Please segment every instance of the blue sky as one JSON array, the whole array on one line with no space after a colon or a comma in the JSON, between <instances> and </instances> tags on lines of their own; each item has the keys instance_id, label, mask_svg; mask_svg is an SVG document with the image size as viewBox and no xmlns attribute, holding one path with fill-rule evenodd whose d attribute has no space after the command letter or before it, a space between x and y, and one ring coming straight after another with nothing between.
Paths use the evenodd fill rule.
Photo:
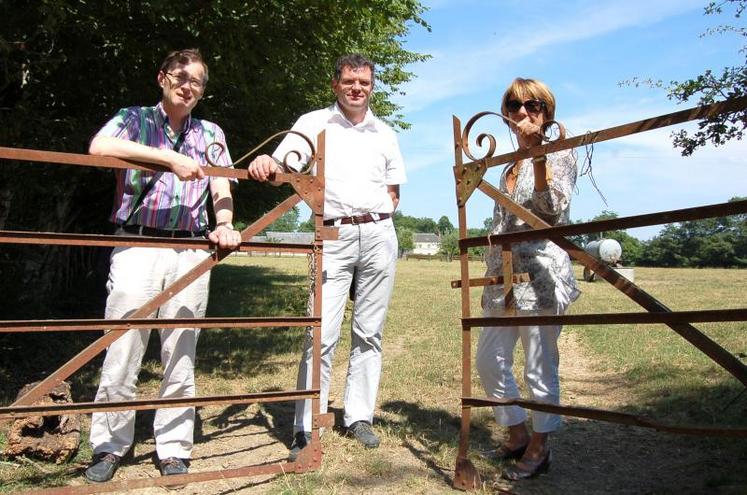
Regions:
<instances>
[{"instance_id":1,"label":"blue sky","mask_svg":"<svg viewBox=\"0 0 747 495\"><path fill-rule=\"evenodd\" d=\"M430 8L424 16L433 31L414 26L405 40L406 49L433 55L429 61L408 68L418 77L401 88L406 94L395 98L412 129L400 132L400 144L408 170L408 183L402 186L401 211L408 215L438 219L445 214L457 226L453 173L452 114L466 123L472 115L484 110L498 111L500 95L515 76L539 78L549 85L558 100L556 116L575 135L687 108L668 100L663 89L620 87L618 82L635 77L660 79L666 82L694 77L707 68L717 69L740 63L740 39L734 34L699 36L710 27L736 21L731 14L703 16L706 0L542 1L431 0L423 3ZM580 177L571 215L574 220L589 219L607 209L624 216L723 202L734 196L747 195L746 145L742 142L697 151L692 157L682 157L671 145L670 133L679 127L675 126L595 145L593 156L594 177L607 201L606 206L587 177ZM481 227L485 218L492 216L492 202L478 190L470 201L467 214L469 227ZM482 129L494 135L499 143L499 152L512 150L507 128L496 118L485 117ZM645 239L655 235L660 226L629 230L630 234ZM501 167L493 167L485 178L496 185ZM579 166L586 153L579 148Z\"/></svg>"}]
</instances>

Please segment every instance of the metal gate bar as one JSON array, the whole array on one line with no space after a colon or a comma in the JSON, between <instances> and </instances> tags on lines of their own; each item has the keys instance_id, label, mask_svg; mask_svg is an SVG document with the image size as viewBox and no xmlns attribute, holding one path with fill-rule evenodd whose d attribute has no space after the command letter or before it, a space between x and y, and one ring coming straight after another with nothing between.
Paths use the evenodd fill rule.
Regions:
<instances>
[{"instance_id":1,"label":"metal gate bar","mask_svg":"<svg viewBox=\"0 0 747 495\"><path fill-rule=\"evenodd\" d=\"M275 173L272 181L291 184L296 194L285 200L241 232L242 243L237 251L280 251L311 254L313 261L313 304L311 317L276 317L181 319L157 320L146 318L171 297L226 258L233 251L217 249L182 277L146 303L124 320L27 320L0 321L0 333L19 332L84 331L98 329L111 330L83 350L8 407L0 407L0 419L10 419L33 415L51 415L100 411L133 410L226 404L244 404L312 399L312 441L299 455L295 462L285 462L174 476L54 488L37 493L95 493L153 486L182 485L193 482L285 472L302 472L320 468L322 455L319 433L319 427L334 425L332 414L320 414L319 390L320 374L322 242L337 239L337 228L323 226L325 143L325 134L323 130L318 136L316 150L306 136L302 136L311 147L312 156L308 170L315 164L316 176L303 173ZM208 328L225 325L241 328L308 326L312 333L312 385L311 389L174 399L142 399L133 401L101 403L90 402L34 407L34 402L88 362L128 330L135 328L185 326ZM24 244L106 246L145 246L205 249L215 248L208 241L196 239L166 239L82 234L0 231L0 244ZM264 229L301 200L306 201L314 214L315 234L312 245L249 242L251 238ZM163 167L106 157L0 147L0 158L72 165L164 171ZM204 167L205 175L249 179L247 170ZM275 135L244 156L241 160L252 154L272 138L296 131L285 131Z\"/></svg>"},{"instance_id":2,"label":"metal gate bar","mask_svg":"<svg viewBox=\"0 0 747 495\"><path fill-rule=\"evenodd\" d=\"M210 328L217 327L250 328L290 326L288 327L321 325L321 319L312 317L207 317L205 318L192 318L156 319L148 318L111 320L101 319L75 320L10 320L0 321L0 333L20 333L43 332L78 331L106 330L119 331L137 328L151 328L155 326L162 328Z\"/></svg>"},{"instance_id":3,"label":"metal gate bar","mask_svg":"<svg viewBox=\"0 0 747 495\"><path fill-rule=\"evenodd\" d=\"M459 223L461 279L451 283L452 287L461 289L462 307L462 418L454 481L455 488L472 489L480 487L480 476L468 457L471 408L515 404L530 409L547 411L566 415L647 427L679 433L722 436L747 436L747 429L672 426L635 416L609 411L550 405L519 399L513 401L471 397L471 328L475 326L500 326L526 324L665 323L747 386L747 366L689 323L693 321L747 321L746 309L672 312L662 303L616 272L562 236L742 213L747 212L747 201L742 201L587 223L554 227L518 204L483 179L488 168L512 161L585 145L687 121L745 109L747 105L747 96L634 122L493 157L496 142L493 136L483 133L477 139L478 145L488 138L489 146L487 154L478 160L469 150L469 132L476 121L492 112L481 112L472 117L462 133L459 118L453 117L455 159L454 172ZM505 256L511 252L511 244L532 239L549 239L591 270L651 313L628 313L522 317L512 316L511 296L513 283L519 282ZM477 188L522 220L534 230L473 238L467 237L466 202ZM471 318L470 287L504 283L507 316L496 318ZM504 254L503 276L474 279L469 278L468 248L485 245L500 246ZM463 163L463 154L474 161Z\"/></svg>"}]
</instances>

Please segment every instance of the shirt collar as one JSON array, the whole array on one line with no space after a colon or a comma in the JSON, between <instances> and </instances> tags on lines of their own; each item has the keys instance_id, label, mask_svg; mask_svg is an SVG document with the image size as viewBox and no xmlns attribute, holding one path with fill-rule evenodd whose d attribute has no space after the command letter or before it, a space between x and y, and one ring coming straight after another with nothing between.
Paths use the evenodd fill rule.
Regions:
<instances>
[{"instance_id":1,"label":"shirt collar","mask_svg":"<svg viewBox=\"0 0 747 495\"><path fill-rule=\"evenodd\" d=\"M331 108L331 115L329 119L329 122L337 121L346 123L350 126L359 129L375 129L376 118L370 108L368 108L364 117L364 120L358 124L354 124L348 120L340 108L338 103L336 101Z\"/></svg>"},{"instance_id":2,"label":"shirt collar","mask_svg":"<svg viewBox=\"0 0 747 495\"><path fill-rule=\"evenodd\" d=\"M163 107L162 102L159 102L156 107L156 113L159 125L162 129L168 121L168 116L165 111ZM191 129L192 122L191 114L187 116L184 127L183 132L186 133Z\"/></svg>"}]
</instances>

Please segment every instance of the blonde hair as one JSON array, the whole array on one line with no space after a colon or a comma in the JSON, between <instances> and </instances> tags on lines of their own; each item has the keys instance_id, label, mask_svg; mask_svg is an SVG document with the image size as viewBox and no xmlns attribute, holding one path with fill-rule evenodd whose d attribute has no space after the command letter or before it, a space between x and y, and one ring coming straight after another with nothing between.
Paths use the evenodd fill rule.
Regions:
<instances>
[{"instance_id":1,"label":"blonde hair","mask_svg":"<svg viewBox=\"0 0 747 495\"><path fill-rule=\"evenodd\" d=\"M502 115L508 115L507 105L508 101L515 99L523 102L529 99L534 99L544 101L544 114L545 120L555 120L555 110L556 106L555 97L546 84L538 80L532 79L516 78L509 86L506 90L502 98L501 111Z\"/></svg>"}]
</instances>

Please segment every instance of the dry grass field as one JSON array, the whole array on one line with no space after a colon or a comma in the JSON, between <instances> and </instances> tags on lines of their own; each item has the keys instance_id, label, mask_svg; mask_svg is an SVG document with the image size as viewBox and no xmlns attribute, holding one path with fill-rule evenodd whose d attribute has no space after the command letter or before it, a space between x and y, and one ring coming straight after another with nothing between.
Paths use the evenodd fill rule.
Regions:
<instances>
[{"instance_id":1,"label":"dry grass field","mask_svg":"<svg viewBox=\"0 0 747 495\"><path fill-rule=\"evenodd\" d=\"M187 486L176 493L265 493L269 494L386 493L457 493L450 487L458 439L461 372L460 294L448 284L459 277L458 262L401 261L384 339L384 369L375 424L383 442L380 448L366 452L337 428L323 435L323 469L314 473L228 480ZM470 456L485 481L480 493L747 493L747 440L677 436L645 429L570 418L552 439L555 461L549 473L533 480L511 484L498 480L502 467L484 455L504 438L487 408L473 411ZM659 325L603 325L565 328L561 337L561 382L564 403L609 409L644 415L666 423L747 427L747 395L740 384L667 327ZM198 350L198 390L201 395L293 389L303 329L273 329L257 330L207 329L201 335ZM290 438L293 408L289 403L199 408L192 471L224 469L285 459ZM236 257L214 270L209 311L214 316L301 315L306 308L306 258ZM747 307L747 278L742 270L635 269L636 283L675 310ZM82 484L80 473L91 457L86 444L68 465L56 466L25 459L0 459L0 492L15 492L35 487ZM153 460L152 413L139 414L134 454L117 474L117 479L158 476ZM571 309L573 313L638 311L637 306L603 282L579 282L584 294ZM695 325L740 358L747 356L747 322ZM343 388L349 345L349 323L347 319L336 355L330 406L340 426ZM141 374L141 396L155 396L160 378L157 340L153 340ZM77 400L90 400L96 388L98 363L92 363L74 377L73 386ZM473 290L473 315L479 315L479 290ZM472 277L482 276L483 266L479 263L471 263ZM477 396L481 388L476 375L472 380ZM164 493L163 489L147 489L137 493Z\"/></svg>"}]
</instances>

